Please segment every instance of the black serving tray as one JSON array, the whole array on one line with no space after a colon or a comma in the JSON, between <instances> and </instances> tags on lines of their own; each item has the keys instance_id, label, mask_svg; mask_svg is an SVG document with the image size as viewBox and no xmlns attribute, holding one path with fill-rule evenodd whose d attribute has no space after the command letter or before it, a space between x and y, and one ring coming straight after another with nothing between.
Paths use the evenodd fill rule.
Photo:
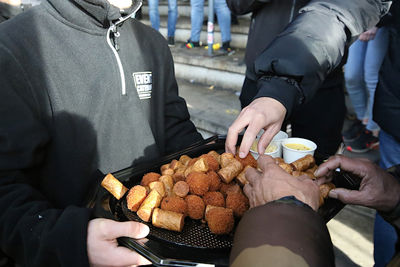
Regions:
<instances>
[{"instance_id":1,"label":"black serving tray","mask_svg":"<svg viewBox=\"0 0 400 267\"><path fill-rule=\"evenodd\" d=\"M208 228L201 229L201 225L192 225L198 223L191 220L188 225L185 221L185 228L189 227L191 232L187 233L181 232L187 235L191 236L195 239L194 243L179 240L179 234L166 230L153 227L150 223L146 223L150 228L150 233L147 238L137 240L126 237L122 237L118 239L120 244L134 250L151 261L156 266L229 266L229 254L233 239L233 235L229 236L217 236L207 233ZM134 185L139 184L144 174L150 172L159 172L162 165L170 162L174 159L178 159L182 155L187 155L191 157L196 157L209 151L214 150L220 153L224 153L226 136L221 135L217 135L197 143L188 148L176 153L168 155L157 160L134 167L130 167L113 173L113 175L129 188ZM124 205L125 197L118 201L113 197L104 189L100 187L96 197L94 208L96 216L122 221L133 220L141 221L131 216L124 209ZM326 223L336 215L345 205L338 200L328 198L318 212ZM359 186L356 179L344 172L335 172L332 182L338 187L342 187L350 189L357 189ZM314 155L318 164L323 162L325 158L318 155ZM205 238L205 246L196 245L203 240L196 240L199 236ZM242 136L239 136L238 144L240 144Z\"/></svg>"}]
</instances>

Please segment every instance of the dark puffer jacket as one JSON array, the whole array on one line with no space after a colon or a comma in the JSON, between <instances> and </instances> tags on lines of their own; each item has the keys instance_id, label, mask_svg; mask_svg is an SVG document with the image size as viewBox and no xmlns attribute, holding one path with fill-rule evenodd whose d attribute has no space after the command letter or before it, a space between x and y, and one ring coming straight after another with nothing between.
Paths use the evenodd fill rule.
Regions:
<instances>
[{"instance_id":1,"label":"dark puffer jacket","mask_svg":"<svg viewBox=\"0 0 400 267\"><path fill-rule=\"evenodd\" d=\"M287 118L300 105L311 98L321 86L323 81L327 78L328 74L335 75L334 70L342 61L346 46L350 44L351 39L357 36L366 29L376 25L382 15L387 12L389 5L383 1L369 1L359 0L342 2L342 0L327 1L259 0L244 1L240 0L228 0L228 5L233 12L239 14L253 12L250 33L246 53L246 61L248 69L246 76L253 80L257 80L258 93L255 97L272 97L282 103L287 110ZM297 15L297 19L287 27L285 26ZM298 15L295 12L302 6ZM252 42L253 38L258 42Z\"/></svg>"}]
</instances>

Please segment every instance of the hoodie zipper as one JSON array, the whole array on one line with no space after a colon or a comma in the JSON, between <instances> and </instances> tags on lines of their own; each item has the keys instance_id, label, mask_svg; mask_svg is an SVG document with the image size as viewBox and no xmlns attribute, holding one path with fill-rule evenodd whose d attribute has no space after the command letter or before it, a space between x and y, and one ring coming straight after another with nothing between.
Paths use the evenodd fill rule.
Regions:
<instances>
[{"instance_id":1,"label":"hoodie zipper","mask_svg":"<svg viewBox=\"0 0 400 267\"><path fill-rule=\"evenodd\" d=\"M121 92L122 96L127 94L126 89L126 84L124 70L120 57L118 53L119 48L118 39L120 37L120 33L118 31L118 25L130 18L134 14L135 14L142 4L142 1L139 1L139 3L134 9L132 13L124 17L119 18L117 22L115 23L110 22L111 26L109 28L108 27L106 39L107 37L107 43L111 49L116 59L120 74L121 84ZM114 43L112 43L111 38L113 39Z\"/></svg>"},{"instance_id":2,"label":"hoodie zipper","mask_svg":"<svg viewBox=\"0 0 400 267\"><path fill-rule=\"evenodd\" d=\"M294 13L296 4L296 0L293 0L292 2L292 6L290 15L289 19L289 23L291 23L294 17Z\"/></svg>"}]
</instances>

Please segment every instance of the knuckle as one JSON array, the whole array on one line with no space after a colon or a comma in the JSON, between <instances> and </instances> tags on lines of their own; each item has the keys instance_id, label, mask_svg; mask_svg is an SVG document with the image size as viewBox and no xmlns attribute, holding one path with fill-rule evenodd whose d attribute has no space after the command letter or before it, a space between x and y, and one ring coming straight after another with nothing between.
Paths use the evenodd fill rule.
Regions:
<instances>
[{"instance_id":1,"label":"knuckle","mask_svg":"<svg viewBox=\"0 0 400 267\"><path fill-rule=\"evenodd\" d=\"M103 235L108 236L110 232L110 228L108 220L100 220L98 223L98 227L101 233L103 233Z\"/></svg>"}]
</instances>

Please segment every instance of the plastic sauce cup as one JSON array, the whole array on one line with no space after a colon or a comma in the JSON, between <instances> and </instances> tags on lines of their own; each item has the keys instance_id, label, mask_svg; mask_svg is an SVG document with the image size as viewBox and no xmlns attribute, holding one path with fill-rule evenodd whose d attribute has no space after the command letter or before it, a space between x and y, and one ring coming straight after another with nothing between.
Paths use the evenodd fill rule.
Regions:
<instances>
[{"instance_id":1,"label":"plastic sauce cup","mask_svg":"<svg viewBox=\"0 0 400 267\"><path fill-rule=\"evenodd\" d=\"M283 141L282 142L283 154L283 158L286 163L291 163L307 155L307 154L314 155L315 149L316 151L317 145L312 141L307 139L301 138L288 138ZM287 147L292 145L296 145L301 146L303 146L307 149L298 149Z\"/></svg>"}]
</instances>

